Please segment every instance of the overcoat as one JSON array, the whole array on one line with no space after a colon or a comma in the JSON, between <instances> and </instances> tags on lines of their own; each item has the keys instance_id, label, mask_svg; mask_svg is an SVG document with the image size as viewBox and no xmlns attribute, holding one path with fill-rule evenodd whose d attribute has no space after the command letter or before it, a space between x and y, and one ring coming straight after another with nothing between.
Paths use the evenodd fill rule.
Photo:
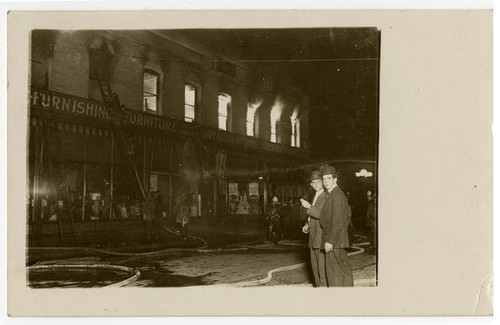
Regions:
<instances>
[{"instance_id":1,"label":"overcoat","mask_svg":"<svg viewBox=\"0 0 500 325\"><path fill-rule=\"evenodd\" d=\"M343 191L337 186L332 189L330 193L328 194L320 213L320 224L323 232L322 239L322 247L323 249L326 242L333 244L333 248L345 248L349 247L348 225L349 225L349 207L347 199Z\"/></svg>"},{"instance_id":2,"label":"overcoat","mask_svg":"<svg viewBox=\"0 0 500 325\"><path fill-rule=\"evenodd\" d=\"M318 197L314 203L307 211L307 215L310 216L309 225L309 239L308 246L309 248L318 249L322 248L322 232L320 224L320 213L325 202L327 198L327 194L323 191Z\"/></svg>"}]
</instances>

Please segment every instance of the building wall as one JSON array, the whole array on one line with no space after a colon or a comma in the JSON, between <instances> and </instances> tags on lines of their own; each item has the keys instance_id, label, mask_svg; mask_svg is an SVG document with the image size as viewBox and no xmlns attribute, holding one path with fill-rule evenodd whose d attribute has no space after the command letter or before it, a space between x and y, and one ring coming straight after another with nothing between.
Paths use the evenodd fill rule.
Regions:
<instances>
[{"instance_id":1,"label":"building wall","mask_svg":"<svg viewBox=\"0 0 500 325\"><path fill-rule=\"evenodd\" d=\"M119 43L117 54L115 60L114 77L112 81L112 85L113 91L117 93L122 104L128 108L142 110L143 67L144 61L142 58L142 54L139 49L129 42L121 41Z\"/></svg>"},{"instance_id":2,"label":"building wall","mask_svg":"<svg viewBox=\"0 0 500 325\"><path fill-rule=\"evenodd\" d=\"M88 45L88 34L84 32L61 32L58 36L54 45L54 54L52 70L49 76L49 81L50 89L57 92L61 92L73 95L87 98L89 95L89 67L88 62L89 58Z\"/></svg>"},{"instance_id":3,"label":"building wall","mask_svg":"<svg viewBox=\"0 0 500 325\"><path fill-rule=\"evenodd\" d=\"M164 106L166 111L164 112L166 116L180 120L184 120L184 84L183 67L181 61L173 59L168 65L165 79L163 84L165 96L164 101L166 102Z\"/></svg>"},{"instance_id":4,"label":"building wall","mask_svg":"<svg viewBox=\"0 0 500 325\"><path fill-rule=\"evenodd\" d=\"M215 128L219 127L218 126L218 114L217 110L219 89L218 88L218 75L210 73L205 76L203 84L201 96L200 121L201 124Z\"/></svg>"},{"instance_id":5,"label":"building wall","mask_svg":"<svg viewBox=\"0 0 500 325\"><path fill-rule=\"evenodd\" d=\"M155 71L159 75L160 81L158 114L166 117L184 120L184 87L187 82L199 87L199 105L196 119L201 125L218 128L218 93L227 93L233 98L229 114L228 131L246 135L246 113L250 93L255 93L256 87L250 83L226 75L213 69L212 62L205 49L203 54L195 51L189 44L179 44L146 31L122 32L97 32L87 31L65 32L58 32L54 40L53 58L49 60L38 50L34 50L32 60L39 62L32 69L33 83L40 84L42 79L43 65L51 65L45 68L49 71L49 90L89 98L89 48L96 38L107 39L113 48L113 70L110 85L113 91L117 93L123 105L130 109L143 110L143 72L145 68ZM270 113L276 94L269 91L262 95L264 99L256 114L256 124L255 137L270 140ZM301 114L301 147L307 144L307 114ZM279 143L290 146L290 135L284 133L278 127L278 137ZM286 104L282 113L282 120L288 121L293 109L292 104ZM250 67L244 67L250 77L255 71Z\"/></svg>"}]
</instances>

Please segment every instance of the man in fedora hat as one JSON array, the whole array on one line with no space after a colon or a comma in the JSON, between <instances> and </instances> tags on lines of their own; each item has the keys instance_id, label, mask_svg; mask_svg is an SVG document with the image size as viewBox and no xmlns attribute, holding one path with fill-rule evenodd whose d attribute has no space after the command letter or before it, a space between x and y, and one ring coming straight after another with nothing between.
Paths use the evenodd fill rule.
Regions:
<instances>
[{"instance_id":1,"label":"man in fedora hat","mask_svg":"<svg viewBox=\"0 0 500 325\"><path fill-rule=\"evenodd\" d=\"M338 173L333 166L325 165L321 169L323 184L328 195L320 213L320 224L323 231L322 244L325 250L325 258L327 283L329 287L346 286L353 286L353 276L351 266L348 260L345 248L349 247L349 238L348 234L349 218L349 207L345 193L337 186Z\"/></svg>"},{"instance_id":2,"label":"man in fedora hat","mask_svg":"<svg viewBox=\"0 0 500 325\"><path fill-rule=\"evenodd\" d=\"M322 246L322 232L319 219L320 217L320 213L327 196L324 191L322 181L322 174L317 170L310 172L308 180L315 193L311 203L303 199L300 199L303 207L307 209L308 221L304 227L302 232L309 232L309 238L308 245L310 252L311 266L316 287L327 287L325 268L325 253L321 250Z\"/></svg>"}]
</instances>

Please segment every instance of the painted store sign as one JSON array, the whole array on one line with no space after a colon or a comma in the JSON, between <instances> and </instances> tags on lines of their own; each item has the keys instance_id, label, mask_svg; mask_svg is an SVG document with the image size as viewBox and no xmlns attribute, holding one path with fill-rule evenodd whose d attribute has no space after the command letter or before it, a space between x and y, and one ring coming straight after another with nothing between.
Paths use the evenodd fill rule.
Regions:
<instances>
[{"instance_id":1,"label":"painted store sign","mask_svg":"<svg viewBox=\"0 0 500 325\"><path fill-rule=\"evenodd\" d=\"M125 114L126 124L156 130L163 133L172 135L172 134L201 139L253 149L304 157L305 153L304 149L294 148L269 142L262 139L236 134L212 128L155 115L136 110L125 109ZM94 119L107 120L111 120L111 113L109 108L102 102L91 100L65 94L43 90L31 86L30 97L30 109L54 112Z\"/></svg>"}]
</instances>

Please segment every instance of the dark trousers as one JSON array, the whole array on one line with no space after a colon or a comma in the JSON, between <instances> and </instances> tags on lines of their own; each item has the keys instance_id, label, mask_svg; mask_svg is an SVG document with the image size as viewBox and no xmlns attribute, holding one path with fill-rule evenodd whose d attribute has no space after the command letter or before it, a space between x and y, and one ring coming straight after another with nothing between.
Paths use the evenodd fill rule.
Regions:
<instances>
[{"instance_id":1,"label":"dark trousers","mask_svg":"<svg viewBox=\"0 0 500 325\"><path fill-rule=\"evenodd\" d=\"M327 285L326 275L325 260L325 253L319 249L310 248L311 265L314 278L314 283L316 287L326 287Z\"/></svg>"},{"instance_id":2,"label":"dark trousers","mask_svg":"<svg viewBox=\"0 0 500 325\"><path fill-rule=\"evenodd\" d=\"M345 249L337 248L325 254L326 274L327 282L329 287L344 287L353 286L353 275L351 266L348 260L347 253Z\"/></svg>"},{"instance_id":3,"label":"dark trousers","mask_svg":"<svg viewBox=\"0 0 500 325\"><path fill-rule=\"evenodd\" d=\"M377 249L377 232L376 228L372 227L369 227L369 238L371 246L376 252Z\"/></svg>"}]
</instances>

